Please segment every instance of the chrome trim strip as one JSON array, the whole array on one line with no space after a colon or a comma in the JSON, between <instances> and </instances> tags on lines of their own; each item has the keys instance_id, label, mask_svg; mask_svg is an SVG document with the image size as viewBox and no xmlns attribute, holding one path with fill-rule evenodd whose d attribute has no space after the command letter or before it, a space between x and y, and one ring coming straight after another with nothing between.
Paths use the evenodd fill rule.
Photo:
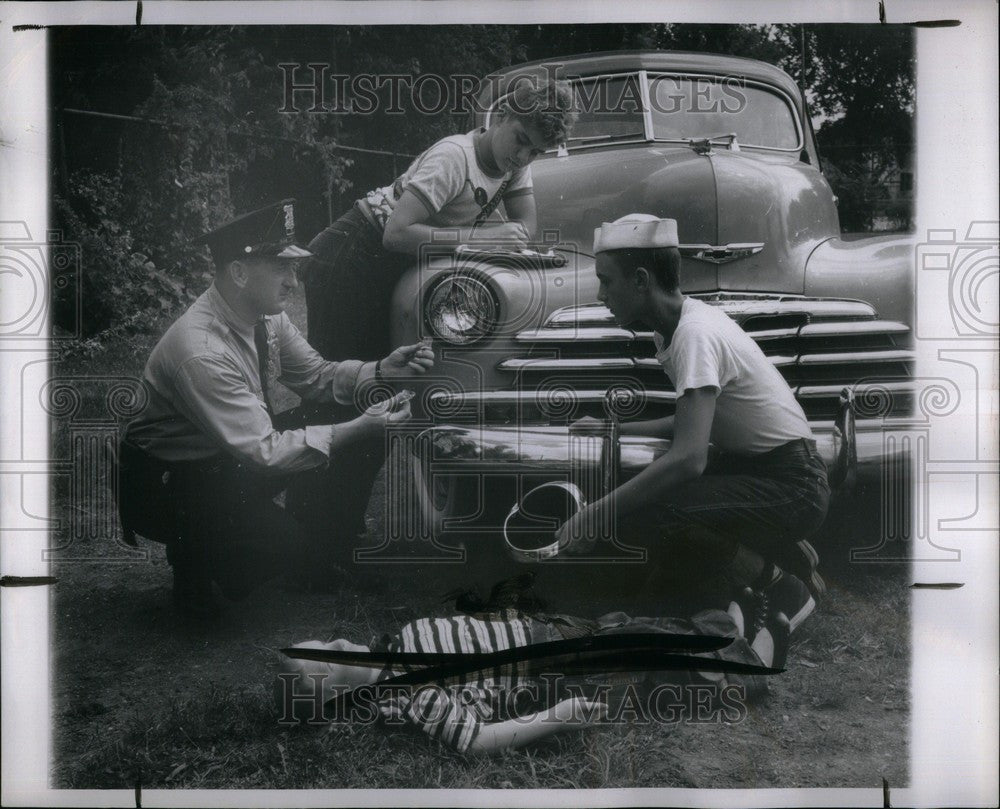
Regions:
<instances>
[{"instance_id":1,"label":"chrome trim strip","mask_svg":"<svg viewBox=\"0 0 1000 809\"><path fill-rule=\"evenodd\" d=\"M789 328L782 328L747 332L754 340L759 342L764 341L794 338L798 336L800 327L791 327Z\"/></svg>"},{"instance_id":2,"label":"chrome trim strip","mask_svg":"<svg viewBox=\"0 0 1000 809\"><path fill-rule=\"evenodd\" d=\"M497 368L503 371L584 371L599 369L606 370L632 370L635 366L634 360L626 357L598 357L592 358L558 359L534 359L512 358L504 360L498 363Z\"/></svg>"},{"instance_id":3,"label":"chrome trim strip","mask_svg":"<svg viewBox=\"0 0 1000 809\"><path fill-rule=\"evenodd\" d=\"M916 390L916 380L901 380L897 381L885 380L874 380L869 383L814 385L801 386L794 390L797 398L811 399L832 398L837 398L845 387L852 388L857 396L859 386L863 396L867 391L869 395L884 391L890 394L913 394Z\"/></svg>"},{"instance_id":4,"label":"chrome trim strip","mask_svg":"<svg viewBox=\"0 0 1000 809\"><path fill-rule=\"evenodd\" d=\"M654 140L654 135L652 109L649 92L648 72L646 69L642 69L637 72L640 80L640 92L641 102L643 106L642 110L644 133L646 139L650 141ZM618 102L621 103L621 97Z\"/></svg>"},{"instance_id":5,"label":"chrome trim strip","mask_svg":"<svg viewBox=\"0 0 1000 809\"><path fill-rule=\"evenodd\" d=\"M654 357L598 357L565 359L549 358L509 358L498 363L497 368L502 371L515 372L523 371L548 372L559 372L601 370L661 370L661 363ZM775 367L828 365L877 363L902 363L916 361L916 352L905 350L791 355L771 355L767 358Z\"/></svg>"},{"instance_id":6,"label":"chrome trim strip","mask_svg":"<svg viewBox=\"0 0 1000 809\"><path fill-rule=\"evenodd\" d=\"M592 324L596 325L611 324L615 322L609 310L604 305L597 303L572 305L556 309L549 315L544 324L545 327L560 327L566 325L577 325Z\"/></svg>"},{"instance_id":7,"label":"chrome trim strip","mask_svg":"<svg viewBox=\"0 0 1000 809\"><path fill-rule=\"evenodd\" d=\"M552 329L533 329L521 331L514 336L516 342L562 342L582 340L609 342L629 341L635 339L637 333L616 327L581 327L571 326L566 328Z\"/></svg>"},{"instance_id":8,"label":"chrome trim strip","mask_svg":"<svg viewBox=\"0 0 1000 809\"><path fill-rule=\"evenodd\" d=\"M472 392L435 391L429 398L430 403L450 408L455 407L468 407L476 405L493 405L498 406L511 405L546 406L546 395L562 395L565 391L561 388L551 388L526 391L511 390ZM604 403L608 388L572 389L572 394L575 401L581 403ZM647 401L662 403L674 403L677 397L675 391L659 389L641 389L633 392Z\"/></svg>"},{"instance_id":9,"label":"chrome trim strip","mask_svg":"<svg viewBox=\"0 0 1000 809\"><path fill-rule=\"evenodd\" d=\"M798 299L758 300L751 301L730 299L714 301L710 299L703 299L708 304L718 306L735 319L747 318L757 316L778 316L801 315L828 318L840 317L853 318L872 318L877 314L871 305L862 301L800 298Z\"/></svg>"},{"instance_id":10,"label":"chrome trim strip","mask_svg":"<svg viewBox=\"0 0 1000 809\"><path fill-rule=\"evenodd\" d=\"M642 369L647 370L662 370L661 363L656 358L640 357L603 357L597 358L562 359L538 359L514 358L501 361L497 365L498 370L511 372L526 371L548 372L561 371L618 370ZM774 355L767 358L777 367L795 365L798 358L794 355Z\"/></svg>"},{"instance_id":11,"label":"chrome trim strip","mask_svg":"<svg viewBox=\"0 0 1000 809\"><path fill-rule=\"evenodd\" d=\"M704 293L690 296L722 309L736 320L757 316L775 316L804 315L812 317L829 318L843 317L861 321L857 325L853 322L835 324L813 323L803 325L803 329L817 328L816 334L837 333L822 330L837 325L842 325L848 334L856 330L867 333L862 324L868 322L879 324L878 330L898 331L907 329L902 324L876 320L876 311L871 305L863 301L848 299L832 299L785 296L776 297L735 295L729 296L724 293ZM546 319L542 328L552 330L569 327L585 327L613 324L614 320L609 310L599 302L557 308ZM703 247L703 245L681 245L681 249Z\"/></svg>"},{"instance_id":12,"label":"chrome trim strip","mask_svg":"<svg viewBox=\"0 0 1000 809\"><path fill-rule=\"evenodd\" d=\"M909 327L902 323L882 320L870 320L866 321L844 322L824 322L810 323L802 326L799 335L803 337L814 337L837 336L841 335L850 336L876 334L889 334L906 333L910 331Z\"/></svg>"},{"instance_id":13,"label":"chrome trim strip","mask_svg":"<svg viewBox=\"0 0 1000 809\"><path fill-rule=\"evenodd\" d=\"M909 362L916 361L916 352L907 350L866 351L813 354L804 354L800 356L798 364L803 366L812 365L834 365L839 364Z\"/></svg>"},{"instance_id":14,"label":"chrome trim strip","mask_svg":"<svg viewBox=\"0 0 1000 809\"><path fill-rule=\"evenodd\" d=\"M539 470L560 470L564 472L582 463L600 465L602 436L570 435L565 426L505 427L501 426L463 427L444 425L425 430L419 438L431 441L431 460L439 474L451 468L464 473L474 468L478 470L513 471L517 468ZM669 440L640 436L621 436L620 441L622 471L631 477L669 449L671 444ZM859 465L882 463L886 451L883 442L884 423L877 419L858 419L855 424ZM833 464L838 445L832 421L809 422L820 453L829 466ZM423 442L419 440L413 445L418 448ZM450 440L442 443L437 438Z\"/></svg>"}]
</instances>

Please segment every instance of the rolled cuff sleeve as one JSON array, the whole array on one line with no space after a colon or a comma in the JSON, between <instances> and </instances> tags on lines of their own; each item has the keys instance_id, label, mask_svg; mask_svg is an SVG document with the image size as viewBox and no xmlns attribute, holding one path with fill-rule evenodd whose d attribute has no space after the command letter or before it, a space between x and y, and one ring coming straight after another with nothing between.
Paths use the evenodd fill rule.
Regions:
<instances>
[{"instance_id":1,"label":"rolled cuff sleeve","mask_svg":"<svg viewBox=\"0 0 1000 809\"><path fill-rule=\"evenodd\" d=\"M306 445L321 452L326 456L329 457L336 428L336 425L308 425L304 428L305 440Z\"/></svg>"}]
</instances>

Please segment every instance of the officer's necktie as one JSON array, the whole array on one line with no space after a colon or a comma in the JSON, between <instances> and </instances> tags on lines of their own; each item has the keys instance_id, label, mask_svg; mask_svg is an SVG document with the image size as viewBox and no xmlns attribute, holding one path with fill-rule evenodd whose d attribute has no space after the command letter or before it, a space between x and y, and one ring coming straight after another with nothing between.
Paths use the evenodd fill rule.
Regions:
<instances>
[{"instance_id":1,"label":"officer's necktie","mask_svg":"<svg viewBox=\"0 0 1000 809\"><path fill-rule=\"evenodd\" d=\"M254 327L254 340L258 358L258 367L262 392L266 409L269 414L274 414L270 398L269 381L269 345L266 320L262 317Z\"/></svg>"}]
</instances>

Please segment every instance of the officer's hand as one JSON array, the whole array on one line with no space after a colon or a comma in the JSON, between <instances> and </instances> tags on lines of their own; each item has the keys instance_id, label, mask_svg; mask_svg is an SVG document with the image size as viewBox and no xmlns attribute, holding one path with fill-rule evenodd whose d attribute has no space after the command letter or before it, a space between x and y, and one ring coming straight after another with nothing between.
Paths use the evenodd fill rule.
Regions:
<instances>
[{"instance_id":1,"label":"officer's hand","mask_svg":"<svg viewBox=\"0 0 1000 809\"><path fill-rule=\"evenodd\" d=\"M388 426L398 425L410 420L412 416L409 398L407 398L399 405L387 415L386 422ZM412 398L412 392L404 391L403 393L410 393L410 398Z\"/></svg>"},{"instance_id":2,"label":"officer's hand","mask_svg":"<svg viewBox=\"0 0 1000 809\"><path fill-rule=\"evenodd\" d=\"M361 416L375 429L383 429L388 426L400 424L410 419L411 415L409 400L414 396L413 391L403 390L392 397L379 402L368 407Z\"/></svg>"},{"instance_id":3,"label":"officer's hand","mask_svg":"<svg viewBox=\"0 0 1000 809\"><path fill-rule=\"evenodd\" d=\"M607 430L607 426L605 420L587 416L573 422L569 427L569 431L574 434L595 435L603 435Z\"/></svg>"},{"instance_id":4,"label":"officer's hand","mask_svg":"<svg viewBox=\"0 0 1000 809\"><path fill-rule=\"evenodd\" d=\"M397 348L381 361L381 366L382 375L387 379L399 378L424 373L434 365L434 353L429 338L418 343Z\"/></svg>"},{"instance_id":5,"label":"officer's hand","mask_svg":"<svg viewBox=\"0 0 1000 809\"><path fill-rule=\"evenodd\" d=\"M593 537L586 537L586 526L588 519L589 507L585 507L575 513L556 531L555 535L558 545L559 553L573 555L585 553L593 547L595 541Z\"/></svg>"}]
</instances>

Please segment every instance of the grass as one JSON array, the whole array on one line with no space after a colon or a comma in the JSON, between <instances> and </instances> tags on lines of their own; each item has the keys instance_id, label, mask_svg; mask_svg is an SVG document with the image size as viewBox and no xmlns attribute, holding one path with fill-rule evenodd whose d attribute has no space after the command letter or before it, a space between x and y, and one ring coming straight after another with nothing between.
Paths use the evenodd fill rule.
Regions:
<instances>
[{"instance_id":1,"label":"grass","mask_svg":"<svg viewBox=\"0 0 1000 809\"><path fill-rule=\"evenodd\" d=\"M202 629L181 625L170 606L171 575L161 546L144 542L147 558L121 558L117 525L111 535L80 540L68 548L78 560L53 563L60 581L53 604L55 645L55 787L81 788L187 788L521 788L879 786L883 776L894 786L906 785L909 702L909 586L905 566L850 565L849 548L866 545L858 536L875 529L857 519L838 522L820 545L831 593L821 609L797 631L786 673L772 679L770 695L734 724L628 724L562 734L528 748L491 758L458 755L418 731L375 726L281 727L270 702L277 648L307 639L344 637L362 643L422 614L445 614L448 608L413 567L367 568L350 576L328 593L289 590L276 581L226 609L219 623ZM155 330L53 370L54 374L91 377L138 377L164 321ZM98 418L105 406L106 384L79 383L81 405L76 418ZM58 515L90 504L69 502L67 488L56 487L53 502ZM57 446L68 440L74 425L68 419L53 419ZM301 294L290 313L297 322L305 320Z\"/></svg>"}]
</instances>

